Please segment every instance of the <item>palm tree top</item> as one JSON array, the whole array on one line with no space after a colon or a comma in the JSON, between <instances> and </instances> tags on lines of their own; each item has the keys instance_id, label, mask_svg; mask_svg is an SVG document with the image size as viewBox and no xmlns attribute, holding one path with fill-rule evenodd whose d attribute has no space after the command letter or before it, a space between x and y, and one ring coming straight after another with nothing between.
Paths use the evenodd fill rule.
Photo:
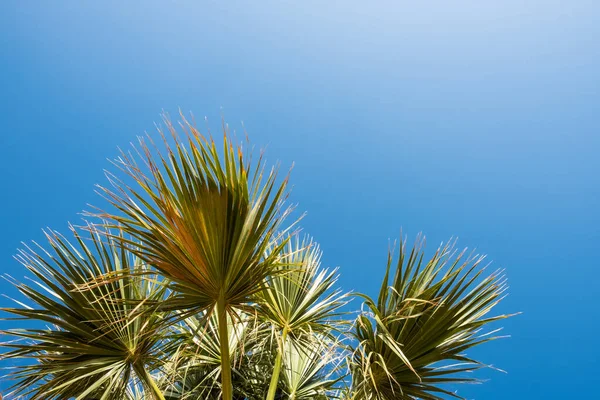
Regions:
<instances>
[{"instance_id":1,"label":"palm tree top","mask_svg":"<svg viewBox=\"0 0 600 400\"><path fill-rule=\"evenodd\" d=\"M113 164L118 170L107 174L110 186L99 188L108 205L87 214L100 220L81 229L71 228L73 241L53 231L46 232L49 250L26 248L17 257L35 278L26 284L10 280L26 299L13 307L0 309L19 319L39 321L47 326L3 331L15 340L1 344L4 359L25 359L11 374L14 394L36 399L119 400L183 400L197 398L227 400L277 399L432 400L461 397L446 385L478 381L468 374L486 365L465 354L474 347L500 337L489 325L510 316L492 313L506 294L506 280L501 270L487 274L483 256L456 251L455 242L443 243L431 257L424 253L424 239L419 237L411 249L403 239L397 257L390 251L377 298L358 293L364 307L352 317L342 311L351 295L337 288L338 270L321 267L321 249L309 236L302 239L287 220L291 209L287 204L287 178L279 179L277 168L267 170L262 155L253 162L251 148L236 144L224 123L222 148L184 118L177 128L165 116L157 143L148 136L129 152L122 151Z\"/></svg>"},{"instance_id":2,"label":"palm tree top","mask_svg":"<svg viewBox=\"0 0 600 400\"><path fill-rule=\"evenodd\" d=\"M158 128L163 139L161 147L149 140L140 137L138 150L122 154L114 163L132 184L112 174L108 174L112 188L100 188L117 212L101 212L96 215L113 222L136 240L133 250L138 256L157 268L162 274L173 282L171 288L182 296L175 296L169 301L173 307L199 310L215 306L220 298L227 308L240 305L261 288L265 278L272 274L278 262L278 251L265 256L267 248L287 231L281 224L290 210L284 206L287 178L277 184L277 169L272 169L265 175L262 157L253 165L250 154L232 142L228 128L223 125L223 147L220 151L213 140L205 137L184 118L179 132L166 116L164 122L167 131ZM286 244L283 239L277 246L281 248Z\"/></svg>"}]
</instances>

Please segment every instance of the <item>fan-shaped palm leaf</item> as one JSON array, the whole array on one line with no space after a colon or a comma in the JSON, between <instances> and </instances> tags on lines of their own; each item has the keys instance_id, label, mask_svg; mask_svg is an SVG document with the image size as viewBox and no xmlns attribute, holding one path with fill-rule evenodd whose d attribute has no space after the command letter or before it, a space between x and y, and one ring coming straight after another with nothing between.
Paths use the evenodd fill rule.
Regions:
<instances>
[{"instance_id":1,"label":"fan-shaped palm leaf","mask_svg":"<svg viewBox=\"0 0 600 400\"><path fill-rule=\"evenodd\" d=\"M332 339L328 336L314 335L307 340L289 340L285 343L282 377L283 394L279 396L280 399L299 400L326 400L334 397L336 383L341 379L338 375L340 365L344 354L341 346L337 339Z\"/></svg>"},{"instance_id":2,"label":"fan-shaped palm leaf","mask_svg":"<svg viewBox=\"0 0 600 400\"><path fill-rule=\"evenodd\" d=\"M331 290L337 281L336 270L330 271L320 268L321 252L318 245L308 238L301 241L297 237L290 241L283 251L281 258L283 264L280 270L286 272L268 277L265 284L265 290L261 293L258 305L259 315L265 319L274 326L279 345L267 399L274 400L277 389L283 354L287 348L286 342L289 335L297 341L301 341L305 335L312 342L314 334L329 335L333 330L336 323L334 319L339 308L345 304L345 297L340 290Z\"/></svg>"},{"instance_id":3,"label":"fan-shaped palm leaf","mask_svg":"<svg viewBox=\"0 0 600 400\"><path fill-rule=\"evenodd\" d=\"M491 317L486 316L500 300L506 288L504 278L498 271L486 277L482 276L484 269L478 268L484 257L478 256L465 257L464 251L458 254L450 244L441 246L429 261L424 261L424 254L419 239L410 253L406 252L406 241L402 242L395 274L389 282L393 256L389 255L387 270L377 301L367 298L366 305L370 315L363 314L358 317L356 325L356 337L359 343L354 355L353 366L353 391L356 399L413 399L438 400L443 395L460 398L455 394L439 386L449 383L471 382L474 378L465 378L462 373L480 368L482 364L462 354L471 347L495 339L494 335L481 334L481 328L491 322L508 317L504 315Z\"/></svg>"},{"instance_id":4,"label":"fan-shaped palm leaf","mask_svg":"<svg viewBox=\"0 0 600 400\"><path fill-rule=\"evenodd\" d=\"M20 252L18 259L35 277L31 284L15 284L20 292L35 305L29 306L19 302L23 307L1 309L20 319L38 321L48 324L46 329L31 328L10 330L3 333L18 339L2 344L11 351L3 353L2 358L34 360L17 368L10 377L16 380L14 387L16 393L27 395L32 399L64 399L74 397L78 399L123 399L128 384L136 377L156 399L163 398L149 372L159 367L160 354L157 348L163 337L159 328L163 317L157 313L144 313L140 318L130 319L134 308L162 300L165 295L165 288L146 277L132 275L130 271L144 269L139 259L117 246L112 239L105 243L99 235L92 235L88 246L74 229L76 244L71 244L62 236L54 232L46 233L53 253L42 251L41 255L29 248ZM122 277L103 284L80 289L98 276L108 274Z\"/></svg>"},{"instance_id":5,"label":"fan-shaped palm leaf","mask_svg":"<svg viewBox=\"0 0 600 400\"><path fill-rule=\"evenodd\" d=\"M278 264L279 251L285 244L285 240L278 241L278 249L265 256L268 246L286 231L280 227L286 212L281 209L285 193L286 181L277 187L274 169L264 180L261 159L253 169L248 155L244 156L241 146L235 147L229 139L225 128L223 156L220 157L215 143L206 139L190 124L185 121L182 125L187 131L187 139L182 139L166 118L165 123L175 142L173 148L165 141L166 154L155 151L140 138L141 153L136 156L123 153L116 163L137 186L133 188L115 177L110 177L114 190L103 189L107 198L120 212L116 214L100 214L116 223L141 244L135 253L162 272L172 283L171 288L176 293L164 306L179 309L191 309L192 313L217 307L219 332L224 337L228 337L226 314L236 307L243 307L251 296L260 291L266 278L273 274ZM225 400L231 400L231 381L227 341L221 341L223 395ZM142 166L138 165L136 158L142 158Z\"/></svg>"}]
</instances>

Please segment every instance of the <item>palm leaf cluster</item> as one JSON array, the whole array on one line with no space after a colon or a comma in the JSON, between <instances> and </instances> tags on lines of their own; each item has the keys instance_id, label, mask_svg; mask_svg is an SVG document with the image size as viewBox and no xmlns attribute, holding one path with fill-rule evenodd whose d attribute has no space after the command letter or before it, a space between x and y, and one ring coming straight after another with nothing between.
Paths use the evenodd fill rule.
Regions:
<instances>
[{"instance_id":1,"label":"palm leaf cluster","mask_svg":"<svg viewBox=\"0 0 600 400\"><path fill-rule=\"evenodd\" d=\"M487 317L488 313L498 304L506 290L505 280L500 270L482 278L484 269L478 267L485 257L476 255L465 256L465 252L457 253L452 244L442 245L430 259L425 260L419 239L415 246L407 253L406 241L402 241L396 269L392 271L393 256L389 255L387 268L377 301L367 298L365 304L368 312L358 317L355 334L358 345L353 355L353 384L357 399L382 399L399 398L432 400L443 399L442 395L459 398L455 393L443 388L443 384L475 382L475 378L468 378L463 374L481 368L482 364L465 356L464 352L476 345L495 339L494 331L482 333L481 328L487 324L507 316Z\"/></svg>"},{"instance_id":2,"label":"palm leaf cluster","mask_svg":"<svg viewBox=\"0 0 600 400\"><path fill-rule=\"evenodd\" d=\"M456 252L452 243L443 246L431 257L426 259L420 239L410 251L402 241L397 262L390 253L378 298L339 290L337 270L322 268L320 247L310 237L300 238L293 222L286 221L291 209L287 204L287 179L279 179L275 168L267 170L262 156L254 163L250 152L233 142L225 124L222 149L183 118L179 130L165 117L166 131L160 130L161 145L156 145L149 137L140 139L138 147L114 160L118 172L108 174L109 188L99 187L107 206L87 215L95 221L81 228L71 228L71 240L51 230L47 234L48 246L27 247L16 256L33 277L26 284L7 278L24 296L12 307L2 308L8 319L31 321L31 327L6 330L2 358L14 363L7 377L12 383L12 398L51 399L153 400L218 399L230 400L279 399L428 399L460 398L452 385L473 381L464 374L485 366L464 354L470 348L496 338L496 331L484 329L490 324L507 316L489 314L506 292L505 280L499 271L486 276L482 257ZM347 305L352 296L364 300L359 312L351 312Z\"/></svg>"},{"instance_id":3,"label":"palm leaf cluster","mask_svg":"<svg viewBox=\"0 0 600 400\"><path fill-rule=\"evenodd\" d=\"M102 238L97 234L91 235L86 243L75 230L75 243L71 243L54 231L46 234L52 252L28 250L21 251L18 258L34 277L29 283L15 283L18 289L30 302L18 308L3 308L17 319L37 320L46 324L35 329L14 329L4 333L20 339L3 344L10 350L2 355L6 358L23 358L33 361L17 369L11 377L17 381L18 391L32 399L96 398L103 399L122 398L130 382L141 382L150 393L158 390L150 372L158 369L162 357L161 342L165 339L160 327L167 314L147 312L134 319L129 318L137 307L152 307L166 296L166 287L150 277L140 276L148 271L140 260L111 239ZM106 279L104 283L81 289L97 278Z\"/></svg>"},{"instance_id":4,"label":"palm leaf cluster","mask_svg":"<svg viewBox=\"0 0 600 400\"><path fill-rule=\"evenodd\" d=\"M204 313L198 316L190 316L181 323L173 327L174 333L172 337L180 345L169 361L170 374L164 377L162 384L165 389L166 398L175 400L204 398L209 399L218 399L221 395L220 377L221 373L221 349L218 325L218 319L215 314L209 316ZM269 370L273 360L273 353L270 349L269 337L254 315L238 312L234 318L228 316L228 345L231 350L233 393L234 398L246 398L248 393L259 393L264 392Z\"/></svg>"}]
</instances>

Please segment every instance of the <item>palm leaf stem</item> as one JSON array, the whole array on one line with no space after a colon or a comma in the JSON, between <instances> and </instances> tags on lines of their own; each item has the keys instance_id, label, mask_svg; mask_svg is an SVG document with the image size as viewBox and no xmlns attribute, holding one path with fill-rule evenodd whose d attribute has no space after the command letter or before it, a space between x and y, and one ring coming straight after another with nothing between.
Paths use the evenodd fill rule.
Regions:
<instances>
[{"instance_id":1,"label":"palm leaf stem","mask_svg":"<svg viewBox=\"0 0 600 400\"><path fill-rule=\"evenodd\" d=\"M282 362L282 357L285 347L288 332L288 328L287 326L283 328L281 339L281 342L278 347L278 351L276 357L273 373L271 379L267 396L266 400L275 400L276 390L278 385Z\"/></svg>"},{"instance_id":2,"label":"palm leaf stem","mask_svg":"<svg viewBox=\"0 0 600 400\"><path fill-rule=\"evenodd\" d=\"M225 400L232 400L233 392L231 369L229 346L228 326L227 321L227 314L224 296L220 296L217 304L218 326L220 347L221 369L222 399Z\"/></svg>"},{"instance_id":3,"label":"palm leaf stem","mask_svg":"<svg viewBox=\"0 0 600 400\"><path fill-rule=\"evenodd\" d=\"M146 368L142 365L135 364L134 367L136 373L143 381L151 391L155 400L166 400L162 392Z\"/></svg>"}]
</instances>

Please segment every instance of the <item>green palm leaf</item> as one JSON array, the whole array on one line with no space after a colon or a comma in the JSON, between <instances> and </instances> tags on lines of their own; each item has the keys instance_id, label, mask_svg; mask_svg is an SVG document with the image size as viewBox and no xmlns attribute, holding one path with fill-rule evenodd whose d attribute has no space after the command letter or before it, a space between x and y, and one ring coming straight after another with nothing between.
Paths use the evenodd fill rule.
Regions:
<instances>
[{"instance_id":1,"label":"green palm leaf","mask_svg":"<svg viewBox=\"0 0 600 400\"><path fill-rule=\"evenodd\" d=\"M343 357L342 347L338 340L326 336L314 335L308 340L289 340L285 343L283 368L281 372L283 392L279 397L280 399L299 400L326 400L330 398L335 398L336 385L340 379L338 375Z\"/></svg>"},{"instance_id":2,"label":"green palm leaf","mask_svg":"<svg viewBox=\"0 0 600 400\"><path fill-rule=\"evenodd\" d=\"M248 156L244 156L241 146L235 148L225 132L223 156L220 156L214 141L208 140L186 121L187 136L181 137L166 118L165 124L173 137L174 146L164 140L165 155L140 138L140 149L136 156L122 152L121 157L114 163L136 184L131 187L114 176L108 175L114 190L101 188L110 202L120 213L99 213L100 216L116 223L136 240L133 251L168 277L176 294L169 302L175 308L201 311L215 306L220 298L228 309L245 304L251 295L261 290L262 282L274 271L278 255L276 251L264 258L265 251L272 242L283 233L277 231L286 213L281 208L286 182L277 187L275 169L263 180L263 166L260 160L253 170Z\"/></svg>"},{"instance_id":3,"label":"green palm leaf","mask_svg":"<svg viewBox=\"0 0 600 400\"><path fill-rule=\"evenodd\" d=\"M330 271L319 266L322 254L317 243L308 238L301 240L297 237L287 244L280 257L282 264L278 269L282 273L269 276L264 284L265 288L260 294L258 305L259 314L280 330L286 329L291 335L299 336L304 333L314 332L319 333L329 332L335 324L335 317L339 315L338 311L346 302L347 295L343 295L340 289L333 289L338 279L337 269Z\"/></svg>"},{"instance_id":4,"label":"green palm leaf","mask_svg":"<svg viewBox=\"0 0 600 400\"><path fill-rule=\"evenodd\" d=\"M267 400L273 400L276 394L282 362L287 347L288 337L298 343L306 338L312 343L315 334L330 336L336 325L335 318L339 309L346 303L346 295L342 295L340 289L332 290L337 281L336 270L330 271L320 268L321 252L318 245L308 238L301 241L297 236L295 240L289 241L281 256L282 265L279 270L285 273L271 275L265 282L265 289L260 294L260 299L258 303L258 314L274 327L278 345L278 353L276 358Z\"/></svg>"},{"instance_id":5,"label":"green palm leaf","mask_svg":"<svg viewBox=\"0 0 600 400\"><path fill-rule=\"evenodd\" d=\"M71 244L62 236L52 231L46 234L53 253L42 250L40 254L29 248L19 253L18 260L36 277L28 284L14 283L22 294L34 305L28 306L20 302L21 308L2 308L17 319L39 321L48 324L46 329L14 329L2 332L17 339L2 344L8 351L1 356L8 359L26 359L25 363L8 376L16 381L13 387L15 393L29 396L33 399L64 399L73 397L77 399L123 399L126 388L136 377L157 398L162 398L149 372L160 368L161 354L157 347L163 338L160 328L164 316L158 313L144 313L142 317L130 318L136 309L145 304L161 302L165 295L165 287L147 277L132 275L133 270L146 270L139 259L116 245L112 239L104 243L100 234L92 234L88 243L73 229L77 244ZM121 276L104 284L89 286L99 276Z\"/></svg>"},{"instance_id":6,"label":"green palm leaf","mask_svg":"<svg viewBox=\"0 0 600 400\"><path fill-rule=\"evenodd\" d=\"M498 304L506 290L505 280L500 270L484 277L484 269L479 267L485 257L474 255L466 257L464 251L458 254L451 243L440 247L430 260L425 261L421 240L417 240L413 249L407 254L406 241L402 242L395 272L390 282L392 255L388 256L388 265L377 302L365 296L368 313L361 314L357 319L355 336L359 343L354 353L352 364L354 399L412 399L439 400L446 396L461 398L456 394L442 388L443 384L472 382L476 379L464 377L464 373L480 368L484 365L467 357L464 352L474 346L496 339L495 331L483 335L481 329L489 323L508 317L504 315L488 317L489 312Z\"/></svg>"}]
</instances>

